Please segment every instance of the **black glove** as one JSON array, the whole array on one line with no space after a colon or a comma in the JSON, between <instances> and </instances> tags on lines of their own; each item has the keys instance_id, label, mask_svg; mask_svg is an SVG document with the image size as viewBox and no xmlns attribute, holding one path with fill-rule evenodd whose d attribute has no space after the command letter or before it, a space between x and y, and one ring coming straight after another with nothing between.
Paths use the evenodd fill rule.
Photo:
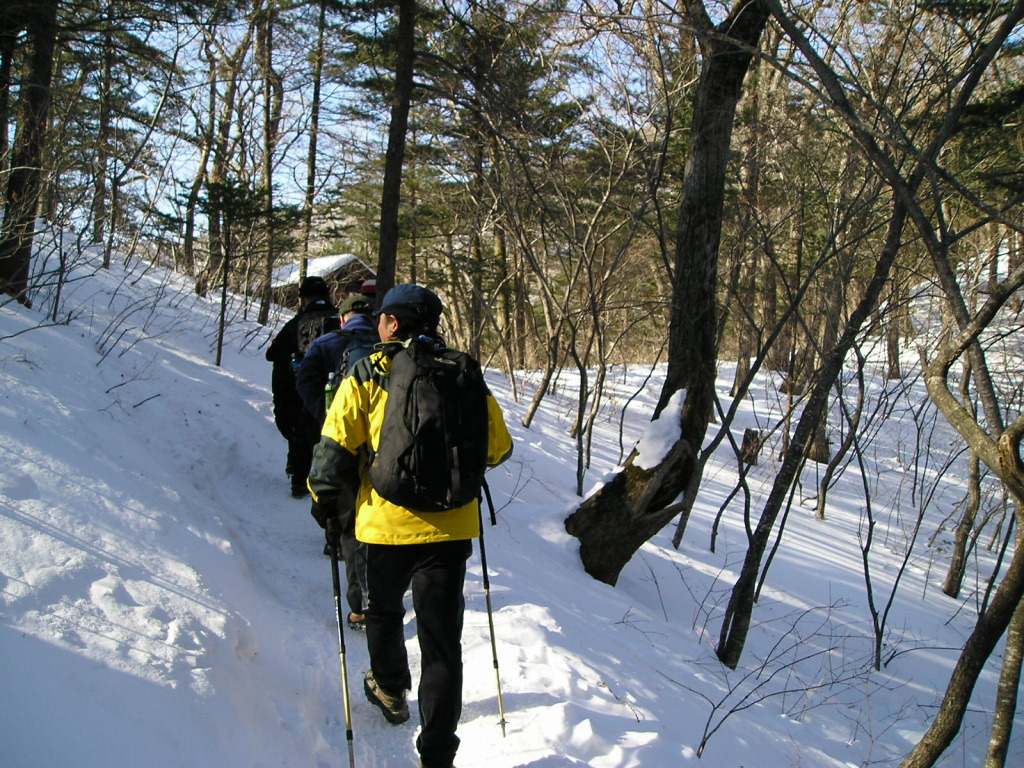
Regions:
<instances>
[{"instance_id":1,"label":"black glove","mask_svg":"<svg viewBox=\"0 0 1024 768\"><path fill-rule=\"evenodd\" d=\"M333 522L335 527L339 532L341 527L337 519L338 516L336 503L332 501L327 503L317 502L313 502L311 509L311 513L319 526L327 531L329 525Z\"/></svg>"}]
</instances>

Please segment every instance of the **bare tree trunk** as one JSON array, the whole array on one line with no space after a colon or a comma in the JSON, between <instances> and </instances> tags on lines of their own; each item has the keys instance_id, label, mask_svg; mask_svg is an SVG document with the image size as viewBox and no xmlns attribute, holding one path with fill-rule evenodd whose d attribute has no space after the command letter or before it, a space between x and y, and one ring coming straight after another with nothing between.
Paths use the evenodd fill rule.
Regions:
<instances>
[{"instance_id":1,"label":"bare tree trunk","mask_svg":"<svg viewBox=\"0 0 1024 768\"><path fill-rule=\"evenodd\" d=\"M990 413L986 413L986 430L949 390L947 378L953 362L965 353L980 352L976 336L992 321L999 310L1024 283L1024 268L1019 267L1004 282L989 291L986 301L970 322L959 321L963 330L940 347L935 359L926 367L925 380L930 396L946 418L987 466L999 477L1013 498L1018 525L1022 524L1021 501L1024 497L1024 466L1020 458L1020 445L1024 429L1024 417L1019 417L1004 430L997 402L990 403ZM1018 546L1001 583L980 615L975 628L965 644L949 682L942 702L928 730L901 764L901 768L930 768L949 745L958 732L975 685L994 648L1024 600L1024 547ZM990 395L981 397L983 403L992 399L990 382L983 356L971 360L972 375ZM949 296L954 307L962 310L953 296ZM1020 3L1018 18L1024 14L1024 3Z\"/></svg>"},{"instance_id":2,"label":"bare tree trunk","mask_svg":"<svg viewBox=\"0 0 1024 768\"><path fill-rule=\"evenodd\" d=\"M755 353L756 318L755 314L757 249L750 234L755 226L755 212L760 204L760 185L767 132L761 123L762 113L762 75L760 66L755 62L749 76L749 119L742 152L743 160L740 167L740 179L743 203L739 213L738 244L734 250L727 293L733 297L729 303L740 313L735 321L737 350L736 367L730 395L735 398L751 370L751 358Z\"/></svg>"},{"instance_id":3,"label":"bare tree trunk","mask_svg":"<svg viewBox=\"0 0 1024 768\"><path fill-rule=\"evenodd\" d=\"M646 470L635 465L635 451L627 460L624 469L566 518L566 531L580 540L580 556L586 571L596 579L614 585L622 569L641 545L673 519L675 512L666 508L690 483L697 468L696 459L711 416L716 366L718 326L715 309L718 257L722 223L726 171L736 108L749 66L767 21L768 11L762 0L740 0L704 43L705 57L697 91L678 224L670 331L668 371L657 410L659 414L676 391L688 389L680 423L680 438L658 466ZM688 2L688 11L709 34L713 28L701 4Z\"/></svg>"},{"instance_id":4,"label":"bare tree trunk","mask_svg":"<svg viewBox=\"0 0 1024 768\"><path fill-rule=\"evenodd\" d=\"M10 94L11 80L17 38L20 27L20 20L12 18L6 13L0 13L0 171L7 171L9 140L8 127L12 123Z\"/></svg>"},{"instance_id":5,"label":"bare tree trunk","mask_svg":"<svg viewBox=\"0 0 1024 768\"><path fill-rule=\"evenodd\" d=\"M735 668L742 653L752 617L755 590L762 559L776 521L805 456L807 448L828 404L828 397L842 368L843 362L863 324L876 306L900 247L902 234L907 217L907 211L898 200L895 205L884 250L877 263L874 275L838 342L825 357L815 383L763 509L757 525L750 538L743 566L728 603L716 652L722 663L731 668Z\"/></svg>"},{"instance_id":6,"label":"bare tree trunk","mask_svg":"<svg viewBox=\"0 0 1024 768\"><path fill-rule=\"evenodd\" d=\"M900 768L931 768L958 733L975 684L997 643L1009 625L1013 616L1019 611L1024 593L1024 548L1018 548L1002 581L987 608L981 615L956 664L941 705L927 732L900 765Z\"/></svg>"},{"instance_id":7,"label":"bare tree trunk","mask_svg":"<svg viewBox=\"0 0 1024 768\"><path fill-rule=\"evenodd\" d=\"M207 52L209 69L207 121L200 139L200 154L196 169L186 202L183 232L183 252L185 264L191 276L195 278L195 290L197 295L205 296L208 289L208 280L205 270L196 270L195 245L195 226L200 194L207 179L208 165L213 145L214 128L216 124L217 92L217 68L215 55L208 44L203 48Z\"/></svg>"},{"instance_id":8,"label":"bare tree trunk","mask_svg":"<svg viewBox=\"0 0 1024 768\"><path fill-rule=\"evenodd\" d=\"M537 329L528 300L530 283L520 251L517 246L513 251L513 261L514 277L512 283L512 345L514 352L514 371L533 367L539 358L536 354L531 355L529 351L528 338Z\"/></svg>"},{"instance_id":9,"label":"bare tree trunk","mask_svg":"<svg viewBox=\"0 0 1024 768\"><path fill-rule=\"evenodd\" d=\"M224 226L223 236L220 241L222 250L220 261L221 267L221 289L218 324L218 329L215 362L215 366L220 367L222 360L224 335L226 327L226 315L228 299L228 287L230 275L231 252L230 254L231 232L230 224L226 222Z\"/></svg>"},{"instance_id":10,"label":"bare tree trunk","mask_svg":"<svg viewBox=\"0 0 1024 768\"><path fill-rule=\"evenodd\" d=\"M765 262L761 270L762 274L763 287L758 296L758 302L760 307L761 327L768 329L778 327L780 314L779 289L779 266L777 261L765 257ZM789 356L790 336L785 330L779 333L778 340L767 350L766 361L766 367L775 372L781 372L785 370Z\"/></svg>"},{"instance_id":11,"label":"bare tree trunk","mask_svg":"<svg viewBox=\"0 0 1024 768\"><path fill-rule=\"evenodd\" d=\"M826 350L833 349L838 339L842 322L842 315L846 305L846 287L849 277L842 264L849 260L838 260L834 269L825 271L823 276L824 282L821 291L819 306L820 325L815 348L811 356L815 361L803 376L804 381L810 380L816 367L816 363L822 359ZM832 455L828 429L828 414L827 409L816 426L808 452L808 459L821 464L830 464Z\"/></svg>"},{"instance_id":12,"label":"bare tree trunk","mask_svg":"<svg viewBox=\"0 0 1024 768\"><path fill-rule=\"evenodd\" d=\"M31 43L27 73L21 84L17 126L10 172L5 193L3 226L0 232L0 290L27 306L32 306L28 294L31 259L35 230L35 221L44 175L42 164L47 142L47 130L52 99L51 85L57 36L57 16L58 0L41 0L24 9L25 19L24 28Z\"/></svg>"},{"instance_id":13,"label":"bare tree trunk","mask_svg":"<svg viewBox=\"0 0 1024 768\"><path fill-rule=\"evenodd\" d=\"M1024 601L1017 607L1006 633L1006 647L997 692L996 702L986 759L984 768L1005 768L1007 754L1017 706L1017 692L1020 684L1022 664L1024 660ZM1018 536L1017 547L1022 546L1022 537Z\"/></svg>"},{"instance_id":14,"label":"bare tree trunk","mask_svg":"<svg viewBox=\"0 0 1024 768\"><path fill-rule=\"evenodd\" d=\"M907 315L907 292L904 277L897 276L893 281L890 294L890 306L884 325L884 332L886 337L887 355L887 370L886 379L897 380L902 378L902 369L900 357L901 340L907 329L908 320Z\"/></svg>"},{"instance_id":15,"label":"bare tree trunk","mask_svg":"<svg viewBox=\"0 0 1024 768\"><path fill-rule=\"evenodd\" d=\"M222 260L230 258L232 247L230 240L231 232L224 213L228 200L227 192L229 184L231 130L238 94L241 69L249 50L254 32L255 17L232 54L222 56L219 68L224 91L216 121L212 151L213 163L207 186L211 189L208 216L209 238L209 262L205 268L204 283L219 274L226 279L230 276Z\"/></svg>"},{"instance_id":16,"label":"bare tree trunk","mask_svg":"<svg viewBox=\"0 0 1024 768\"><path fill-rule=\"evenodd\" d=\"M968 558L968 543L972 540L973 528L981 505L980 461L976 453L971 451L968 457L967 497L963 514L956 528L950 564L942 588L943 592L954 599L958 597L966 570Z\"/></svg>"},{"instance_id":17,"label":"bare tree trunk","mask_svg":"<svg viewBox=\"0 0 1024 768\"><path fill-rule=\"evenodd\" d=\"M928 252L935 274L958 326L958 335L939 346L934 359L926 363L925 380L931 399L968 444L1004 484L1018 506L1024 497L1024 466L1019 455L1024 422L1020 417L1005 430L999 400L990 378L979 337L1012 294L1024 283L1024 270L1012 272L996 289L990 289L983 307L972 316L967 310L957 275L950 260L950 235L946 227L934 224L927 209L935 208L940 201L928 199L927 205L918 199L919 185L952 136L982 78L1024 17L1024 0L1015 0L999 9L1003 16L992 18L984 40L971 41L973 56L949 87L948 106L927 145L914 148L915 163L908 168L879 144L871 127L865 125L847 95L849 88L822 60L818 48L807 40L802 29L788 15L777 0L764 0L772 6L772 14L821 79L823 89L872 162L896 194ZM1024 595L1024 551L1018 548L1003 580L963 648L936 715L926 733L902 763L902 768L930 768L956 736L978 677ZM970 358L978 396L985 421L984 426L949 390L948 374L953 363L965 355Z\"/></svg>"},{"instance_id":18,"label":"bare tree trunk","mask_svg":"<svg viewBox=\"0 0 1024 768\"><path fill-rule=\"evenodd\" d=\"M382 196L380 220L380 238L376 279L378 295L382 296L394 285L399 237L399 213L401 198L402 175L411 99L414 82L416 10L416 0L397 0L398 12L398 22L395 82L382 188Z\"/></svg>"},{"instance_id":19,"label":"bare tree trunk","mask_svg":"<svg viewBox=\"0 0 1024 768\"><path fill-rule=\"evenodd\" d=\"M541 380L525 413L522 420L522 426L528 430L534 417L549 388L555 370L558 364L558 352L560 337L556 335L549 338L548 343L548 354Z\"/></svg>"},{"instance_id":20,"label":"bare tree trunk","mask_svg":"<svg viewBox=\"0 0 1024 768\"><path fill-rule=\"evenodd\" d=\"M1008 269L1011 271L1015 270L1024 260L1024 236L1018 232L1014 231L1009 233L1006 254ZM1024 297L1018 296L1013 300L1012 305L1016 312L1021 312L1024 307Z\"/></svg>"},{"instance_id":21,"label":"bare tree trunk","mask_svg":"<svg viewBox=\"0 0 1024 768\"><path fill-rule=\"evenodd\" d=\"M262 27L263 33L259 38L261 42L264 85L263 101L264 125L263 165L262 172L265 198L264 221L265 252L264 270L260 280L261 286L261 301L257 319L258 324L264 325L268 322L272 295L272 277L276 258L275 247L275 219L273 185L274 154L277 146L279 125L283 99L283 86L280 75L273 68L273 35L277 12L273 0L267 0Z\"/></svg>"},{"instance_id":22,"label":"bare tree trunk","mask_svg":"<svg viewBox=\"0 0 1024 768\"><path fill-rule=\"evenodd\" d=\"M109 171L109 149L112 141L111 122L111 98L113 59L113 42L109 27L103 36L103 49L98 112L96 167L94 179L93 222L92 244L104 244L105 236L105 227L114 225L108 221L109 215L108 195ZM103 268L110 268L110 248L104 249ZM104 9L108 26L111 8L109 0Z\"/></svg>"},{"instance_id":23,"label":"bare tree trunk","mask_svg":"<svg viewBox=\"0 0 1024 768\"><path fill-rule=\"evenodd\" d=\"M757 293L756 288L756 255L751 255L749 265L744 260L736 266L739 271L737 303L742 314L737 320L737 364L730 395L735 398L739 393L743 382L747 380L751 370L751 359L757 352L756 334L757 330L755 310Z\"/></svg>"},{"instance_id":24,"label":"bare tree trunk","mask_svg":"<svg viewBox=\"0 0 1024 768\"><path fill-rule=\"evenodd\" d=\"M470 287L469 305L465 307L470 330L468 351L474 357L479 359L483 326L483 314L481 298L482 288L484 221L486 179L484 175L484 160L483 131L478 119L473 141L474 145L470 150L473 178L471 183L473 212L474 219L468 252L469 257L465 277Z\"/></svg>"},{"instance_id":25,"label":"bare tree trunk","mask_svg":"<svg viewBox=\"0 0 1024 768\"><path fill-rule=\"evenodd\" d=\"M317 41L313 58L313 87L310 117L310 129L306 168L306 181L303 212L303 231L302 254L300 270L300 278L305 278L309 252L309 243L311 235L313 207L316 183L317 162L321 101L322 75L324 59L324 43L326 23L326 12L327 0L320 0L317 27Z\"/></svg>"},{"instance_id":26,"label":"bare tree trunk","mask_svg":"<svg viewBox=\"0 0 1024 768\"><path fill-rule=\"evenodd\" d=\"M402 196L408 200L408 209L412 214L407 219L410 225L406 231L401 233L407 245L407 258L409 281L418 284L420 274L427 275L427 264L420 264L420 248L417 240L418 230L418 224L415 213L419 203L419 191L415 171L415 156L410 159L410 173L407 177L409 182L405 185L408 194ZM416 142L415 127L410 132L414 147ZM478 352L473 355L479 359Z\"/></svg>"},{"instance_id":27,"label":"bare tree trunk","mask_svg":"<svg viewBox=\"0 0 1024 768\"><path fill-rule=\"evenodd\" d=\"M498 271L498 279L497 306L494 311L495 320L494 324L500 346L505 358L505 366L511 380L513 399L518 403L518 392L515 371L522 368L518 347L515 343L515 331L512 320L515 297L510 291L510 285L514 284L513 276L509 274L508 244L504 227L500 221L495 222L492 240L492 249L493 259Z\"/></svg>"},{"instance_id":28,"label":"bare tree trunk","mask_svg":"<svg viewBox=\"0 0 1024 768\"><path fill-rule=\"evenodd\" d=\"M864 366L864 358L856 349L858 360L857 377L858 385L857 400L853 413L846 406L843 391L837 391L838 399L842 407L844 418L847 424L846 435L837 450L828 463L819 484L815 518L822 520L826 519L826 507L832 479L849 450L854 444L862 417L865 397L865 389L863 372Z\"/></svg>"}]
</instances>

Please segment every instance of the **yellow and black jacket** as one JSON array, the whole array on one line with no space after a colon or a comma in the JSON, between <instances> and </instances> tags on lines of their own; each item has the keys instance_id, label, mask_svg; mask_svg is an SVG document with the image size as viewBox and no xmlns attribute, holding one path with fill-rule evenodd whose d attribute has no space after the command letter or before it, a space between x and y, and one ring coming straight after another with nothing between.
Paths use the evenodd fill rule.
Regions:
<instances>
[{"instance_id":1,"label":"yellow and black jacket","mask_svg":"<svg viewBox=\"0 0 1024 768\"><path fill-rule=\"evenodd\" d=\"M368 452L376 453L388 397L387 384L391 361L386 352L381 351L359 361L350 375L342 382L324 422L321 439L315 450L309 480L309 487L317 503L336 503L342 508L354 506L356 511L356 538L363 543L397 545L426 543L477 538L480 534L478 500L446 512L416 512L391 503L377 494L364 471ZM494 466L505 460L512 452L512 441L497 401L488 392L488 465Z\"/></svg>"}]
</instances>

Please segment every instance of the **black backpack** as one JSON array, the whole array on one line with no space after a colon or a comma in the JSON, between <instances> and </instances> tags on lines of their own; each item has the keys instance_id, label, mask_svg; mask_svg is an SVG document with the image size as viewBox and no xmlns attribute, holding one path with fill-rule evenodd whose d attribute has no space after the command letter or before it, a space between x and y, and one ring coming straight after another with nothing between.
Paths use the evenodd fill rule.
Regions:
<instances>
[{"instance_id":1,"label":"black backpack","mask_svg":"<svg viewBox=\"0 0 1024 768\"><path fill-rule=\"evenodd\" d=\"M298 317L296 329L297 358L300 362L315 339L337 328L340 321L336 309L328 308L306 312Z\"/></svg>"},{"instance_id":2,"label":"black backpack","mask_svg":"<svg viewBox=\"0 0 1024 768\"><path fill-rule=\"evenodd\" d=\"M325 389L325 413L329 410L341 382L357 362L372 353L379 342L379 336L369 331L353 331L346 333L350 338L345 347L342 357L337 366L328 379ZM346 334L344 330L339 333Z\"/></svg>"},{"instance_id":3,"label":"black backpack","mask_svg":"<svg viewBox=\"0 0 1024 768\"><path fill-rule=\"evenodd\" d=\"M419 512L441 512L464 506L478 497L486 468L488 441L487 389L479 363L466 353L452 350L433 340L421 336L394 354L387 384L388 393L377 453L370 458L369 479L378 494L392 503Z\"/></svg>"}]
</instances>

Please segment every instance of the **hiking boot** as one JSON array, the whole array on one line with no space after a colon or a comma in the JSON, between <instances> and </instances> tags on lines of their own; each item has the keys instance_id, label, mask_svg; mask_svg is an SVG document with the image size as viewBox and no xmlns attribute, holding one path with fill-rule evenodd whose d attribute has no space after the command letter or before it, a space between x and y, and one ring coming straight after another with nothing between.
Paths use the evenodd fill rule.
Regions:
<instances>
[{"instance_id":1,"label":"hiking boot","mask_svg":"<svg viewBox=\"0 0 1024 768\"><path fill-rule=\"evenodd\" d=\"M410 716L405 691L401 692L397 695L388 694L376 683L371 670L366 672L364 679L364 691L368 701L379 708L387 721L397 725L406 722Z\"/></svg>"},{"instance_id":2,"label":"hiking boot","mask_svg":"<svg viewBox=\"0 0 1024 768\"><path fill-rule=\"evenodd\" d=\"M366 619L365 614L351 612L348 614L347 621L348 627L353 630L358 631L364 630L366 625L365 623Z\"/></svg>"},{"instance_id":3,"label":"hiking boot","mask_svg":"<svg viewBox=\"0 0 1024 768\"><path fill-rule=\"evenodd\" d=\"M436 766L432 765L430 766L422 761L419 761L419 768L441 768L441 766ZM443 768L456 768L450 764Z\"/></svg>"},{"instance_id":4,"label":"hiking boot","mask_svg":"<svg viewBox=\"0 0 1024 768\"><path fill-rule=\"evenodd\" d=\"M291 494L293 498L301 499L310 494L305 482L293 480L291 484Z\"/></svg>"}]
</instances>

